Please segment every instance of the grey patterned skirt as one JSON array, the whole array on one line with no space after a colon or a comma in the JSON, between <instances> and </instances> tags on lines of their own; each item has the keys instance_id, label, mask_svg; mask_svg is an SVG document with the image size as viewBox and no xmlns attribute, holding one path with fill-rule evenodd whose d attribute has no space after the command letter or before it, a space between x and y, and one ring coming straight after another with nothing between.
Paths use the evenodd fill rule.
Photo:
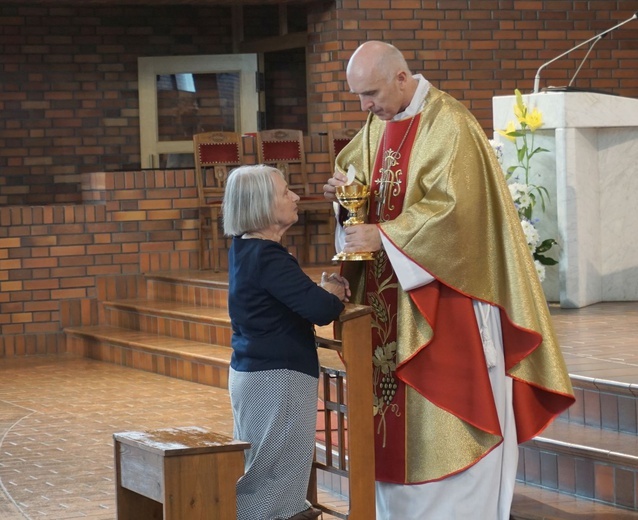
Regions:
<instances>
[{"instance_id":1,"label":"grey patterned skirt","mask_svg":"<svg viewBox=\"0 0 638 520\"><path fill-rule=\"evenodd\" d=\"M241 372L230 369L229 378L229 389L234 419L234 437L252 444L245 454L245 474L237 483L237 520L275 520L286 519L308 508L309 504L305 501L315 444L318 391L318 379L305 374L285 369L251 372Z\"/></svg>"}]
</instances>

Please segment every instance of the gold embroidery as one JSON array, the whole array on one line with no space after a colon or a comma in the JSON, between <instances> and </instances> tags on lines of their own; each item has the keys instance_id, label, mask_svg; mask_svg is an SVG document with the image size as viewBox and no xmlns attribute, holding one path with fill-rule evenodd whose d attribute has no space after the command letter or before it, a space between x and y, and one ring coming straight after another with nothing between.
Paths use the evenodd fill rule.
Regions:
<instances>
[{"instance_id":1,"label":"gold embroidery","mask_svg":"<svg viewBox=\"0 0 638 520\"><path fill-rule=\"evenodd\" d=\"M399 151L394 152L391 148L384 151L382 167L380 169L381 178L375 181L379 186L376 195L376 199L377 207L376 212L377 222L382 222L386 220L383 214L383 208L387 206L388 211L394 210L394 206L391 197L396 197L401 191L401 180L399 177L403 174L402 169L392 170L398 163L401 156ZM388 201L388 190L390 190L391 196Z\"/></svg>"},{"instance_id":2,"label":"gold embroidery","mask_svg":"<svg viewBox=\"0 0 638 520\"><path fill-rule=\"evenodd\" d=\"M374 257L371 273L375 280L376 290L368 292L368 302L373 308L373 324L379 339L378 345L373 353L374 415L379 415L379 420L376 434L382 436L382 446L386 447L386 435L387 429L386 414L391 413L397 417L401 415L400 408L394 399L398 386L395 373L396 369L396 342L393 337L396 326L397 314L391 303L396 297L390 295L398 290L398 283L390 270L389 276L382 278L388 266L387 257L383 249Z\"/></svg>"},{"instance_id":3,"label":"gold embroidery","mask_svg":"<svg viewBox=\"0 0 638 520\"><path fill-rule=\"evenodd\" d=\"M409 134L415 120L417 116L413 116L403 137L396 151L393 150L386 145L388 129L386 124L383 140L383 151L382 165L379 171L381 178L376 180L378 187L375 193L376 205L376 216L377 222L382 222L386 221L383 211L387 204L388 213L395 209L391 201L391 197L397 197L401 192L401 179L398 178L403 175L402 169L394 170L392 168L396 166L401 158L401 149ZM390 200L387 199L390 192Z\"/></svg>"}]
</instances>

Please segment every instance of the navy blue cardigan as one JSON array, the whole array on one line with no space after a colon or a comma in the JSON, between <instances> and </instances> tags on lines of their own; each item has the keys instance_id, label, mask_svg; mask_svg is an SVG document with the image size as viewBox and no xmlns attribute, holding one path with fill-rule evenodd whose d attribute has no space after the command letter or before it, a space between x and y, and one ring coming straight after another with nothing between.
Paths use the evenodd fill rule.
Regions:
<instances>
[{"instance_id":1,"label":"navy blue cardigan","mask_svg":"<svg viewBox=\"0 0 638 520\"><path fill-rule=\"evenodd\" d=\"M313 324L326 325L337 319L345 305L338 298L321 288L305 274L294 257L279 243L270 240L233 238L229 254L229 292L228 303L233 333L231 367L239 371L257 371L286 368L318 377L319 369Z\"/></svg>"}]
</instances>

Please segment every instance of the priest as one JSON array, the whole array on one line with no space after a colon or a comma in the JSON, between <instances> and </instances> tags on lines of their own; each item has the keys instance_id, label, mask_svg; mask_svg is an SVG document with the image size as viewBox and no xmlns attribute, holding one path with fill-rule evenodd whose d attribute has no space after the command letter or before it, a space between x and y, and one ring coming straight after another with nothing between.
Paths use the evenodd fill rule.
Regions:
<instances>
[{"instance_id":1,"label":"priest","mask_svg":"<svg viewBox=\"0 0 638 520\"><path fill-rule=\"evenodd\" d=\"M534 437L574 401L572 388L553 328L543 291L503 174L486 135L471 113L458 101L433 86L421 74L412 74L401 51L386 42L368 41L357 48L346 67L347 83L369 116L363 128L337 157L334 174L324 186L324 197L334 201L336 187L350 181L348 175L371 189L365 224L337 228L337 245L344 253L375 252L373 261L343 262L343 275L349 280L355 302L373 306L373 359L377 520L467 519L508 520L513 496L519 444Z\"/></svg>"}]
</instances>

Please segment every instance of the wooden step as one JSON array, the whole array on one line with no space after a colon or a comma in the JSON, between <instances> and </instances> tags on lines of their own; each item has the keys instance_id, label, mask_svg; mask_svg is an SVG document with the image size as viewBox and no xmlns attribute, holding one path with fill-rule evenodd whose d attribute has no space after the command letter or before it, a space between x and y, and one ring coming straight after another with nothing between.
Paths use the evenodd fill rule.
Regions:
<instances>
[{"instance_id":1,"label":"wooden step","mask_svg":"<svg viewBox=\"0 0 638 520\"><path fill-rule=\"evenodd\" d=\"M227 388L228 370L232 351L229 347L145 332L106 325L71 328L65 329L68 351L91 358L116 364L222 388Z\"/></svg>"},{"instance_id":2,"label":"wooden step","mask_svg":"<svg viewBox=\"0 0 638 520\"><path fill-rule=\"evenodd\" d=\"M227 309L208 306L199 306L173 301L138 299L131 299L129 300L108 301L102 302L105 306L134 312L152 314L158 316L170 317L194 321L210 323L214 325L226 326L230 326L230 320Z\"/></svg>"},{"instance_id":3,"label":"wooden step","mask_svg":"<svg viewBox=\"0 0 638 520\"><path fill-rule=\"evenodd\" d=\"M219 308L227 308L227 299L228 277L227 273L215 273L211 271L178 271L149 273L144 276L147 282L147 290L149 299L168 300L202 306L213 306Z\"/></svg>"},{"instance_id":4,"label":"wooden step","mask_svg":"<svg viewBox=\"0 0 638 520\"><path fill-rule=\"evenodd\" d=\"M226 346L230 346L231 336L231 327L230 318L226 309L213 307L198 306L180 302L139 299L108 301L102 303L102 311L101 322L117 327L126 328L191 340Z\"/></svg>"},{"instance_id":5,"label":"wooden step","mask_svg":"<svg viewBox=\"0 0 638 520\"><path fill-rule=\"evenodd\" d=\"M210 270L177 270L146 273L144 276L147 281L149 299L168 300L179 301L196 305L211 306L222 308L227 307L228 272L214 272ZM322 266L312 266L304 267L304 272L313 280L318 283L322 272L338 273L340 268L338 265L326 265Z\"/></svg>"}]
</instances>

